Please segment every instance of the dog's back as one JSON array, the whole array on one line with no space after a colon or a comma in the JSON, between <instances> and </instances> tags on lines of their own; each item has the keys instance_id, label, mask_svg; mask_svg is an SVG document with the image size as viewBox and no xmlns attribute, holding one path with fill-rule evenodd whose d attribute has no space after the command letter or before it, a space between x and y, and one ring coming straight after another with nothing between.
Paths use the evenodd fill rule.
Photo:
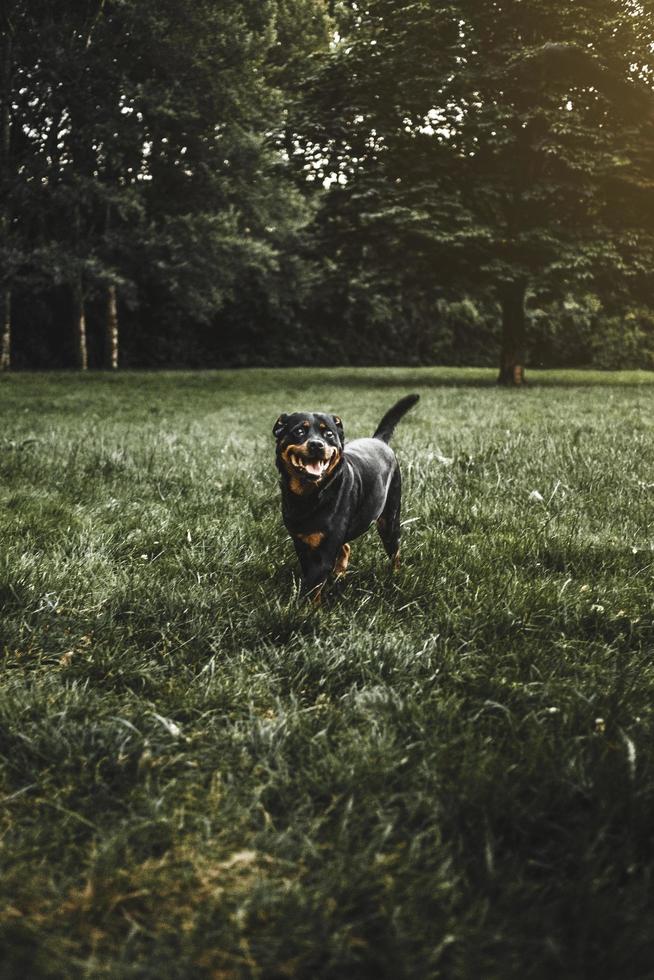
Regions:
<instances>
[{"instance_id":1,"label":"dog's back","mask_svg":"<svg viewBox=\"0 0 654 980\"><path fill-rule=\"evenodd\" d=\"M376 438L361 438L345 444L343 464L352 474L352 489L350 499L346 502L351 516L348 531L350 539L359 536L381 515L386 503L389 487L397 468L397 461L394 453L388 444Z\"/></svg>"}]
</instances>

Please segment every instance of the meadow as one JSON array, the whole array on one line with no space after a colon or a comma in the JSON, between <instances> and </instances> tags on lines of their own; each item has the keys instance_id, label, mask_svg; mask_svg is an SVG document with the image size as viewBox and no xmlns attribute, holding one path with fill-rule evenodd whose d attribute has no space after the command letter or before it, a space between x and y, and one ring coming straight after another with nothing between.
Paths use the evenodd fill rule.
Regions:
<instances>
[{"instance_id":1,"label":"meadow","mask_svg":"<svg viewBox=\"0 0 654 980\"><path fill-rule=\"evenodd\" d=\"M654 375L642 373L532 372L525 391L498 390L486 370L306 369L115 375L29 374L0 377L0 979L119 978L146 980L486 978L644 978L654 976L654 596ZM370 434L393 400L413 390L422 398L393 437L404 479L402 568L392 576L374 529L353 545L351 570L318 611L298 603L295 553L282 524L271 427L281 411L330 410L343 417L347 438Z\"/></svg>"}]
</instances>

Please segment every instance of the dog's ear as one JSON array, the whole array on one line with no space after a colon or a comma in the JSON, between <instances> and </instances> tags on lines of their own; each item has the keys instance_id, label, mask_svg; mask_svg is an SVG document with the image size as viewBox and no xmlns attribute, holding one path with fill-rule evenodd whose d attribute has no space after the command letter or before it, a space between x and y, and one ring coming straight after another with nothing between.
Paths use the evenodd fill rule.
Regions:
<instances>
[{"instance_id":1,"label":"dog's ear","mask_svg":"<svg viewBox=\"0 0 654 980\"><path fill-rule=\"evenodd\" d=\"M275 423L272 430L274 438L279 439L285 428L287 421L289 417L287 414L281 414Z\"/></svg>"},{"instance_id":2,"label":"dog's ear","mask_svg":"<svg viewBox=\"0 0 654 980\"><path fill-rule=\"evenodd\" d=\"M333 415L332 418L341 443L342 445L344 442L344 431L342 421L338 416Z\"/></svg>"}]
</instances>

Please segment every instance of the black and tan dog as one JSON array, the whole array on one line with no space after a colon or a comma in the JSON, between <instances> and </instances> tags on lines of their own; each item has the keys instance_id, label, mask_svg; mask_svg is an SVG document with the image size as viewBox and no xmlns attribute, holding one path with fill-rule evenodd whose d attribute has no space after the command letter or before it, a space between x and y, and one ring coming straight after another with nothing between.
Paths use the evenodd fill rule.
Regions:
<instances>
[{"instance_id":1,"label":"black and tan dog","mask_svg":"<svg viewBox=\"0 0 654 980\"><path fill-rule=\"evenodd\" d=\"M273 434L277 440L276 463L281 474L282 506L284 523L293 540L301 566L302 592L318 602L323 585L332 570L340 577L347 568L350 552L350 541L362 535L375 521L385 550L396 568L398 563L400 530L401 479L397 458L388 443L398 422L419 399L419 395L409 395L402 399L385 414L372 438L357 439L345 445L342 422L337 416L317 413L282 414L273 427Z\"/></svg>"}]
</instances>

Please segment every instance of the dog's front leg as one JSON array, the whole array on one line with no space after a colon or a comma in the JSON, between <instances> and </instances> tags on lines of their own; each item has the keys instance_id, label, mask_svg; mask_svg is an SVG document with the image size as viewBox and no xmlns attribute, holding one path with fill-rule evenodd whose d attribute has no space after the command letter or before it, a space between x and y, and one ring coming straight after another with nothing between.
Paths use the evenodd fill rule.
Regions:
<instances>
[{"instance_id":1,"label":"dog's front leg","mask_svg":"<svg viewBox=\"0 0 654 980\"><path fill-rule=\"evenodd\" d=\"M301 597L311 600L316 606L320 604L322 590L328 577L332 571L342 550L342 543L327 538L323 535L316 534L295 537L294 542L301 568Z\"/></svg>"}]
</instances>

